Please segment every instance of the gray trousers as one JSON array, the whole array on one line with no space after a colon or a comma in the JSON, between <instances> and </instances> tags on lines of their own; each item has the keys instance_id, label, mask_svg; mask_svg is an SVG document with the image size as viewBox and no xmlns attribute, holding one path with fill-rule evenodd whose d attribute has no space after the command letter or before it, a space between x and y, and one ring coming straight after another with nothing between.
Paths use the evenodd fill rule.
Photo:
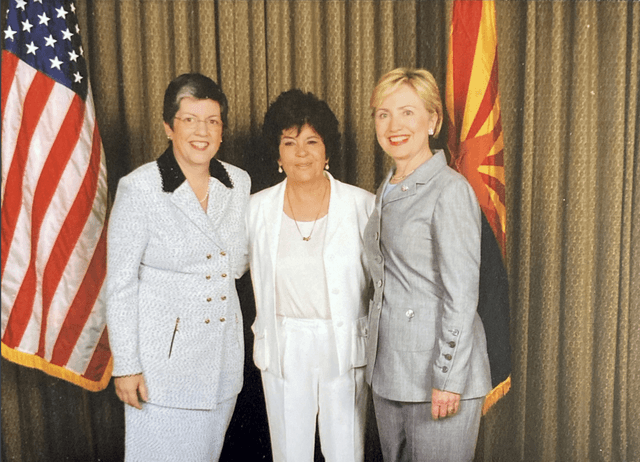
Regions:
<instances>
[{"instance_id":1,"label":"gray trousers","mask_svg":"<svg viewBox=\"0 0 640 462\"><path fill-rule=\"evenodd\" d=\"M473 461L484 399L480 398L461 401L458 413L453 416L437 420L431 418L431 402L401 402L385 399L373 392L373 399L384 462L464 462Z\"/></svg>"}]
</instances>

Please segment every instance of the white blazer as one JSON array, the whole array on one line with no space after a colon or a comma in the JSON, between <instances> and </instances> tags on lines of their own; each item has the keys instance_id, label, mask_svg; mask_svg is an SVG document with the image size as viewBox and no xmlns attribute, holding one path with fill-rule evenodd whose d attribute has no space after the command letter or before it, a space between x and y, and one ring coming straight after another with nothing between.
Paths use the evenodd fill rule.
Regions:
<instances>
[{"instance_id":1,"label":"white blazer","mask_svg":"<svg viewBox=\"0 0 640 462\"><path fill-rule=\"evenodd\" d=\"M167 407L211 410L216 404L237 394L242 386L244 351L242 319L234 278L246 265L247 251L246 247L245 216L251 182L245 171L214 159L210 162L209 201L206 215L169 148L157 161L145 164L120 180L108 227L107 289L107 317L110 344L114 359L114 376L143 373L149 393L149 402Z\"/></svg>"},{"instance_id":2,"label":"white blazer","mask_svg":"<svg viewBox=\"0 0 640 462\"><path fill-rule=\"evenodd\" d=\"M331 186L330 200L323 255L331 317L335 335L340 375L353 368L366 365L366 340L368 333L368 303L367 294L368 280L364 252L363 233L374 204L374 195L357 187L340 182L327 173ZM252 327L255 337L253 358L257 367L263 371L268 371L277 376L282 377L276 318L276 292L275 283L276 261L283 210L286 181L251 196L247 216L247 230L249 238L249 255L256 306L256 319Z\"/></svg>"}]
</instances>

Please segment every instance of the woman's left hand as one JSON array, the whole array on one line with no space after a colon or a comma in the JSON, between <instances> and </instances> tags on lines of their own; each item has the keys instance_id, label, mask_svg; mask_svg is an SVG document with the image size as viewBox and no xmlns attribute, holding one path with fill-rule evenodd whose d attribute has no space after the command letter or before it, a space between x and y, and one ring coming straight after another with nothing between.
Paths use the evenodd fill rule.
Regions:
<instances>
[{"instance_id":1,"label":"woman's left hand","mask_svg":"<svg viewBox=\"0 0 640 462\"><path fill-rule=\"evenodd\" d=\"M440 390L436 389L432 389L432 418L435 420L455 415L458 411L460 403L460 394Z\"/></svg>"}]
</instances>

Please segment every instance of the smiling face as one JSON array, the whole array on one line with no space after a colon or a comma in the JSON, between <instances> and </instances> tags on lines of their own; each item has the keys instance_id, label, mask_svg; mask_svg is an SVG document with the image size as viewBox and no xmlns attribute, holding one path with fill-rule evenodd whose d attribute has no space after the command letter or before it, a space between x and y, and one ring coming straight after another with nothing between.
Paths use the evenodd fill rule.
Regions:
<instances>
[{"instance_id":1,"label":"smiling face","mask_svg":"<svg viewBox=\"0 0 640 462\"><path fill-rule=\"evenodd\" d=\"M419 155L432 156L429 146L429 129L434 130L437 122L437 115L426 110L424 103L413 88L407 84L403 84L397 89L388 95L376 109L374 114L377 139L384 151L396 161L408 162Z\"/></svg>"},{"instance_id":2,"label":"smiling face","mask_svg":"<svg viewBox=\"0 0 640 462\"><path fill-rule=\"evenodd\" d=\"M165 121L164 125L167 136L172 139L173 149L176 160L182 169L206 166L208 168L210 160L214 157L218 150L222 141L222 122L220 104L210 99L198 99L191 97L184 97L180 103L179 109L173 121L173 130Z\"/></svg>"},{"instance_id":3,"label":"smiling face","mask_svg":"<svg viewBox=\"0 0 640 462\"><path fill-rule=\"evenodd\" d=\"M315 181L324 178L323 171L326 161L325 145L321 136L310 125L304 125L298 134L298 129L295 127L283 130L279 147L280 156L279 161L289 180L302 183Z\"/></svg>"}]
</instances>

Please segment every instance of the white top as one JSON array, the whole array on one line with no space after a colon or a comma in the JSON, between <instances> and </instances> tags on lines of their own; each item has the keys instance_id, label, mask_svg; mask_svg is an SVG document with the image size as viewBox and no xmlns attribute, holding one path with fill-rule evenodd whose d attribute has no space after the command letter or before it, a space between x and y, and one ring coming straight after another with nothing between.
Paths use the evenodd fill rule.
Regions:
<instances>
[{"instance_id":1,"label":"white top","mask_svg":"<svg viewBox=\"0 0 640 462\"><path fill-rule=\"evenodd\" d=\"M317 319L331 319L330 307L328 302L327 287L323 257L324 244L327 222L327 216L318 219L314 226L314 222L297 222L300 232L297 229L295 221L283 212L276 263L276 315L296 318ZM307 238L313 229L310 240L304 241L300 233Z\"/></svg>"}]
</instances>

